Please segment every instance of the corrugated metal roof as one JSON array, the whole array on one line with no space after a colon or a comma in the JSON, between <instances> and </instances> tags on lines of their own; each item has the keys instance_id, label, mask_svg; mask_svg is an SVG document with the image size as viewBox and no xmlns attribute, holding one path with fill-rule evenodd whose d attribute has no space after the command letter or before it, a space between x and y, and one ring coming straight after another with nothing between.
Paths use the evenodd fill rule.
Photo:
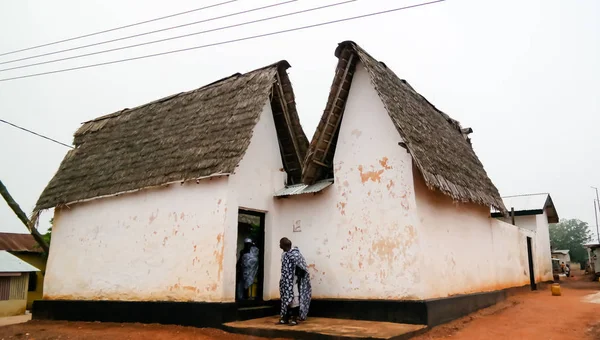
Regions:
<instances>
[{"instance_id":1,"label":"corrugated metal roof","mask_svg":"<svg viewBox=\"0 0 600 340\"><path fill-rule=\"evenodd\" d=\"M538 210L544 210L548 195L546 192L541 194L533 194L513 196L502 197L507 210L513 208L517 211Z\"/></svg>"},{"instance_id":2,"label":"corrugated metal roof","mask_svg":"<svg viewBox=\"0 0 600 340\"><path fill-rule=\"evenodd\" d=\"M529 215L541 213L541 211L545 210L548 216L548 223L559 223L559 217L553 203L552 199L548 193L540 193L538 194L527 194L502 197L505 206L509 213L510 213L511 208L514 208L516 215L519 216L518 212L522 212L522 215ZM499 217L497 215L499 212L493 208L491 210L493 217Z\"/></svg>"},{"instance_id":3,"label":"corrugated metal roof","mask_svg":"<svg viewBox=\"0 0 600 340\"><path fill-rule=\"evenodd\" d=\"M42 251L41 247L36 242L31 234L4 233L0 233L0 250L3 250L17 252L32 252L41 253Z\"/></svg>"},{"instance_id":4,"label":"corrugated metal roof","mask_svg":"<svg viewBox=\"0 0 600 340\"><path fill-rule=\"evenodd\" d=\"M321 191L329 186L334 183L332 178L327 180L319 181L312 185L300 184L288 186L276 192L273 196L277 197L296 195L312 193L316 193Z\"/></svg>"},{"instance_id":5,"label":"corrugated metal roof","mask_svg":"<svg viewBox=\"0 0 600 340\"><path fill-rule=\"evenodd\" d=\"M553 250L552 253L553 254L557 253L566 255L567 254L571 251L567 250Z\"/></svg>"},{"instance_id":6,"label":"corrugated metal roof","mask_svg":"<svg viewBox=\"0 0 600 340\"><path fill-rule=\"evenodd\" d=\"M0 251L0 272L7 273L12 272L10 273L19 272L36 272L40 270L24 261L6 251Z\"/></svg>"}]
</instances>

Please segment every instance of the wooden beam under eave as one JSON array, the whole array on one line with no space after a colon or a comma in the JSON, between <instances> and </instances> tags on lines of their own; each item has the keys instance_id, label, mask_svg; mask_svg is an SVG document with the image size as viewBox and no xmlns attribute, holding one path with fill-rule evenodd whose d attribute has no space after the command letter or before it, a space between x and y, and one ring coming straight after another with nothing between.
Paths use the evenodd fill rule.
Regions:
<instances>
[{"instance_id":1,"label":"wooden beam under eave","mask_svg":"<svg viewBox=\"0 0 600 340\"><path fill-rule=\"evenodd\" d=\"M342 82L338 88L335 96L332 102L333 104L328 115L328 124L329 122L329 118L334 115L334 110L336 109L338 100L341 100L340 96L343 86L342 86L345 81L348 74L352 65L352 62L356 54L352 53L349 58L342 77ZM342 112L341 110L339 116L335 122L335 126L333 130L332 136L334 135L338 128L342 119ZM328 153L331 146L331 142L326 145L325 151L322 157L326 158ZM322 133L319 137L320 141L322 141L323 135ZM321 160L324 161L325 159Z\"/></svg>"},{"instance_id":2,"label":"wooden beam under eave","mask_svg":"<svg viewBox=\"0 0 600 340\"><path fill-rule=\"evenodd\" d=\"M302 157L300 156L299 149L294 131L292 130L291 121L291 117L289 116L288 107L285 101L285 93L282 86L281 79L279 72L276 73L277 83L277 87L279 94L279 99L282 109L286 123L287 129L294 148L295 153L299 164L302 164Z\"/></svg>"}]
</instances>

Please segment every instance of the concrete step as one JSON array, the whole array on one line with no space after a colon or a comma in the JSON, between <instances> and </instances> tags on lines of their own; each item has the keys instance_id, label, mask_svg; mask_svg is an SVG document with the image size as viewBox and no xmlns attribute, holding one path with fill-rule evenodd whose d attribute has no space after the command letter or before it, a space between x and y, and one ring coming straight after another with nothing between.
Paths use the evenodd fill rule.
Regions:
<instances>
[{"instance_id":1,"label":"concrete step","mask_svg":"<svg viewBox=\"0 0 600 340\"><path fill-rule=\"evenodd\" d=\"M269 317L277 314L275 307L271 305L265 305L261 306L256 306L242 307L238 308L236 318L239 321L261 318L265 317Z\"/></svg>"},{"instance_id":2,"label":"concrete step","mask_svg":"<svg viewBox=\"0 0 600 340\"><path fill-rule=\"evenodd\" d=\"M325 339L329 340L336 339L350 340L367 339L397 340L410 338L425 331L426 325L405 324L382 322L326 318L310 318L296 326L282 325L278 325L279 316L262 318L228 323L223 325L226 331L233 333L272 338L315 339Z\"/></svg>"}]
</instances>

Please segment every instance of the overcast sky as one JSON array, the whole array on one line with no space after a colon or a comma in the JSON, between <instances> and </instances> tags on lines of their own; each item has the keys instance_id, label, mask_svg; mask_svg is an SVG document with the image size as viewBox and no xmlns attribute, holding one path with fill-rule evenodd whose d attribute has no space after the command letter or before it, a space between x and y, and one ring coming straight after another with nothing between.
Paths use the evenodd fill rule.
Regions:
<instances>
[{"instance_id":1,"label":"overcast sky","mask_svg":"<svg viewBox=\"0 0 600 340\"><path fill-rule=\"evenodd\" d=\"M488 174L503 195L544 192L551 194L561 218L578 218L589 223L595 232L592 185L600 186L600 136L598 130L600 117L600 0L448 0L440 3L359 20L148 59L18 80L0 82L0 118L71 144L73 132L86 120L182 91L190 90L237 72L245 72L285 58L293 66L289 71L294 87L300 119L307 136L311 138L324 108L336 63L334 52L338 42L352 39L407 81L437 107L475 132L471 135L475 149ZM224 1L72 0L0 0L0 53L133 23ZM212 43L420 3L413 0L359 0L351 3L301 15L110 53L0 73L0 78L4 78L79 66ZM0 123L0 178L26 212L30 213L38 197L59 166L67 148ZM1 62L213 17L278 2L274 0L239 0L231 4L67 43L0 57ZM335 2L331 0L299 0L275 8L115 43L0 66L4 68L185 34ZM0 231L27 232L5 204L0 201ZM50 213L43 217L41 228L46 228Z\"/></svg>"}]
</instances>

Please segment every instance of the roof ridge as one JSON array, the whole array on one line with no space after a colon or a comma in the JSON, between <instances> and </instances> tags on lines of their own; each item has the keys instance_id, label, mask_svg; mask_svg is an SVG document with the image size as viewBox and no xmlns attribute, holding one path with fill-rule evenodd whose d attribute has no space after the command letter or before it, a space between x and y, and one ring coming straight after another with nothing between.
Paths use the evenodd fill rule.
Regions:
<instances>
[{"instance_id":1,"label":"roof ridge","mask_svg":"<svg viewBox=\"0 0 600 340\"><path fill-rule=\"evenodd\" d=\"M338 61L327 104L310 146L305 162L306 168L303 175L303 182L308 183L326 176L331 176L330 171L316 170L317 165L308 164L317 156L322 164L331 164L332 152L317 151L317 144L328 144L321 139L328 117L334 114L333 102L348 99L346 93L342 99L340 88L348 92L346 80L352 80L354 69L349 72L356 60L360 61L369 75L371 83L395 127L404 140L417 167L422 174L428 187L437 189L457 201L468 201L487 206L493 206L504 212L506 209L497 189L491 180L473 149L469 139L462 133L460 123L439 109L384 63L378 60L353 41L347 40L338 44L335 53ZM337 113L340 118L344 109L340 108ZM439 153L440 147L447 152Z\"/></svg>"},{"instance_id":2,"label":"roof ridge","mask_svg":"<svg viewBox=\"0 0 600 340\"><path fill-rule=\"evenodd\" d=\"M527 196L544 195L551 195L547 192L540 192L540 193L522 194L514 195L502 196L502 198L520 197Z\"/></svg>"},{"instance_id":3,"label":"roof ridge","mask_svg":"<svg viewBox=\"0 0 600 340\"><path fill-rule=\"evenodd\" d=\"M220 84L230 79L241 76L246 75L258 71L277 66L283 66L289 69L290 65L286 60L280 60L280 61L255 69L249 71L244 73L237 72L231 75L212 82L191 90L181 92L163 97L132 108L125 108L103 116L98 117L94 119L83 122L82 125L89 123L101 121L106 119L113 118L122 114L123 113L130 112L153 104L160 103L164 101L172 99L179 96L197 91L204 90L210 87L215 85Z\"/></svg>"}]
</instances>

